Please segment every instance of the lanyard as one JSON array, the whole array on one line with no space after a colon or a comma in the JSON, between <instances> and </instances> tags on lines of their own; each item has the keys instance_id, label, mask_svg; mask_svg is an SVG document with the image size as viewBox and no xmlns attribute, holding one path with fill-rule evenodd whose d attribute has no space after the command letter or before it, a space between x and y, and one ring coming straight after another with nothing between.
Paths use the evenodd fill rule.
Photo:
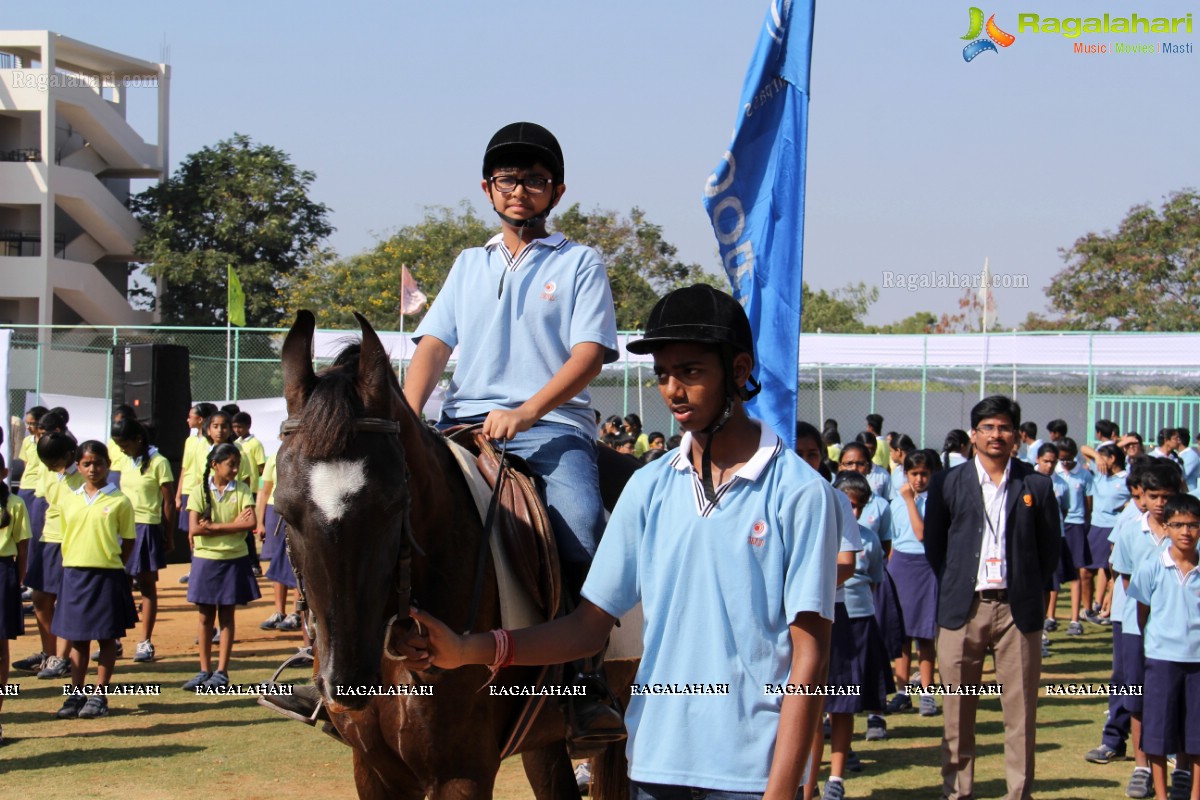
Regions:
<instances>
[{"instance_id":1,"label":"lanyard","mask_svg":"<svg viewBox=\"0 0 1200 800\"><path fill-rule=\"evenodd\" d=\"M1000 506L1000 512L1003 513L1007 494L1007 480L1002 485L998 487L990 507L987 501L982 485L981 486L981 500L985 513L985 519L988 531L991 533L993 552L999 554L1000 535L998 530L992 520L992 510L998 502Z\"/></svg>"}]
</instances>

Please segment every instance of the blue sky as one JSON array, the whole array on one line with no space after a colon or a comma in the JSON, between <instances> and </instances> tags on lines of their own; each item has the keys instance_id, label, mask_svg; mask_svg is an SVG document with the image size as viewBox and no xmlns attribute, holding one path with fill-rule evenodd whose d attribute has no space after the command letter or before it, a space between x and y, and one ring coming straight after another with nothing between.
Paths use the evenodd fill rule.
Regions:
<instances>
[{"instance_id":1,"label":"blue sky","mask_svg":"<svg viewBox=\"0 0 1200 800\"><path fill-rule=\"evenodd\" d=\"M333 244L344 255L366 248L391 229L420 220L422 207L470 201L484 212L478 187L480 153L494 129L518 118L538 121L557 133L566 153L567 201L622 210L639 205L688 260L716 268L716 245L700 201L703 182L729 143L742 80L768 5L764 0L611 1L537 0L503 3L313 2L105 3L55 2L7 7L3 27L50 30L156 62L166 41L172 70L170 153L173 161L237 131L289 152L296 164L317 174L311 195L332 208ZM1113 229L1134 203L1158 203L1171 190L1200 186L1200 162L1194 148L1200 108L1195 102L1200 55L1076 55L1072 42L1200 42L1200 15L1190 36L1019 34L1017 13L1070 17L1129 14L1127 3L1033 0L982 9L1018 39L1011 47L963 62L969 3L937 2L905 7L873 0L818 4L812 77L805 274L811 285L829 290L859 280L882 288L869 320L887 322L917 310L954 311L961 291L884 289L885 273L977 273L988 256L994 275L1027 276L1029 288L997 290L998 315L1006 328L1046 305L1043 288L1062 266L1057 250L1089 230ZM1188 2L1137 3L1142 16L1182 16L1196 7ZM153 104L154 91L134 89L131 116Z\"/></svg>"}]
</instances>

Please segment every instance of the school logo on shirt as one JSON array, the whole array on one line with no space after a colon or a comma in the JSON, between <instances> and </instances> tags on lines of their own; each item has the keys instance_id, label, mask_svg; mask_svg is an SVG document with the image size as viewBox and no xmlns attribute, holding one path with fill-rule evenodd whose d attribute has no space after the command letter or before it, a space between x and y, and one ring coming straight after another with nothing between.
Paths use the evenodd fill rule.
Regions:
<instances>
[{"instance_id":1,"label":"school logo on shirt","mask_svg":"<svg viewBox=\"0 0 1200 800\"><path fill-rule=\"evenodd\" d=\"M761 547L765 545L765 539L768 530L766 522L760 519L753 524L751 533L748 539L748 543L756 547Z\"/></svg>"},{"instance_id":2,"label":"school logo on shirt","mask_svg":"<svg viewBox=\"0 0 1200 800\"><path fill-rule=\"evenodd\" d=\"M555 294L557 287L555 282L551 281L544 284L543 291L541 298L548 301L555 301L556 299Z\"/></svg>"}]
</instances>

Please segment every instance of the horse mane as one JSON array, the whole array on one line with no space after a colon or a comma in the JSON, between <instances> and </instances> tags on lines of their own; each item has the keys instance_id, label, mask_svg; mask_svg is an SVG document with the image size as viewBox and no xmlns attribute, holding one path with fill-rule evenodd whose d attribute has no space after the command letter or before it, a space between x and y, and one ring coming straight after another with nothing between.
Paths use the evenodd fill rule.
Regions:
<instances>
[{"instance_id":1,"label":"horse mane","mask_svg":"<svg viewBox=\"0 0 1200 800\"><path fill-rule=\"evenodd\" d=\"M342 451L355 435L355 420L364 415L364 405L357 389L357 374L361 345L353 341L339 352L332 365L320 371L300 417L303 433L296 445L300 454L308 459L323 460L332 458Z\"/></svg>"}]
</instances>

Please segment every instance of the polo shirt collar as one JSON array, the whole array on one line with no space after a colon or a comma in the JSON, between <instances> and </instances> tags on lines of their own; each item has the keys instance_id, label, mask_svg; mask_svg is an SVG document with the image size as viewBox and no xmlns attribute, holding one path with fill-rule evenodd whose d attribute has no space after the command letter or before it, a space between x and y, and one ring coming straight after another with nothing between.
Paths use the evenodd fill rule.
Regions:
<instances>
[{"instance_id":1,"label":"polo shirt collar","mask_svg":"<svg viewBox=\"0 0 1200 800\"><path fill-rule=\"evenodd\" d=\"M771 460L780 449L781 443L777 435L767 426L755 420L754 422L759 428L759 444L755 454L729 479L740 478L749 482L756 482ZM670 462L671 466L680 471L695 473L694 466L689 457L694 436L689 432L684 432L680 444Z\"/></svg>"},{"instance_id":2,"label":"polo shirt collar","mask_svg":"<svg viewBox=\"0 0 1200 800\"><path fill-rule=\"evenodd\" d=\"M78 473L78 468L77 463L73 463L67 467L64 471L58 474L58 480L61 481L65 479L68 475L72 475Z\"/></svg>"},{"instance_id":3,"label":"polo shirt collar","mask_svg":"<svg viewBox=\"0 0 1200 800\"><path fill-rule=\"evenodd\" d=\"M232 480L227 483L224 490L218 490L213 479L210 475L208 484L215 497L218 501L223 500L225 496L234 490L236 485L237 480Z\"/></svg>"},{"instance_id":4,"label":"polo shirt collar","mask_svg":"<svg viewBox=\"0 0 1200 800\"><path fill-rule=\"evenodd\" d=\"M135 469L140 469L143 459L140 455L131 459L131 463ZM148 459L152 459L159 452L157 447L151 445L148 450Z\"/></svg>"},{"instance_id":5,"label":"polo shirt collar","mask_svg":"<svg viewBox=\"0 0 1200 800\"><path fill-rule=\"evenodd\" d=\"M533 240L526 245L527 248L534 245L546 246L557 250L567 243L567 238L560 232L556 232L546 237L538 238ZM498 233L485 243L485 249L490 250L503 244L503 233Z\"/></svg>"},{"instance_id":6,"label":"polo shirt collar","mask_svg":"<svg viewBox=\"0 0 1200 800\"><path fill-rule=\"evenodd\" d=\"M76 494L82 496L88 505L92 504L102 495L111 495L117 491L117 487L110 483L106 483L95 495L87 496L85 484L72 491Z\"/></svg>"},{"instance_id":7,"label":"polo shirt collar","mask_svg":"<svg viewBox=\"0 0 1200 800\"><path fill-rule=\"evenodd\" d=\"M1170 547L1161 549L1159 556L1160 563L1166 568L1175 570L1177 578L1181 584L1185 582L1194 574L1200 574L1200 567L1193 567L1185 573L1178 566L1170 555Z\"/></svg>"}]
</instances>

